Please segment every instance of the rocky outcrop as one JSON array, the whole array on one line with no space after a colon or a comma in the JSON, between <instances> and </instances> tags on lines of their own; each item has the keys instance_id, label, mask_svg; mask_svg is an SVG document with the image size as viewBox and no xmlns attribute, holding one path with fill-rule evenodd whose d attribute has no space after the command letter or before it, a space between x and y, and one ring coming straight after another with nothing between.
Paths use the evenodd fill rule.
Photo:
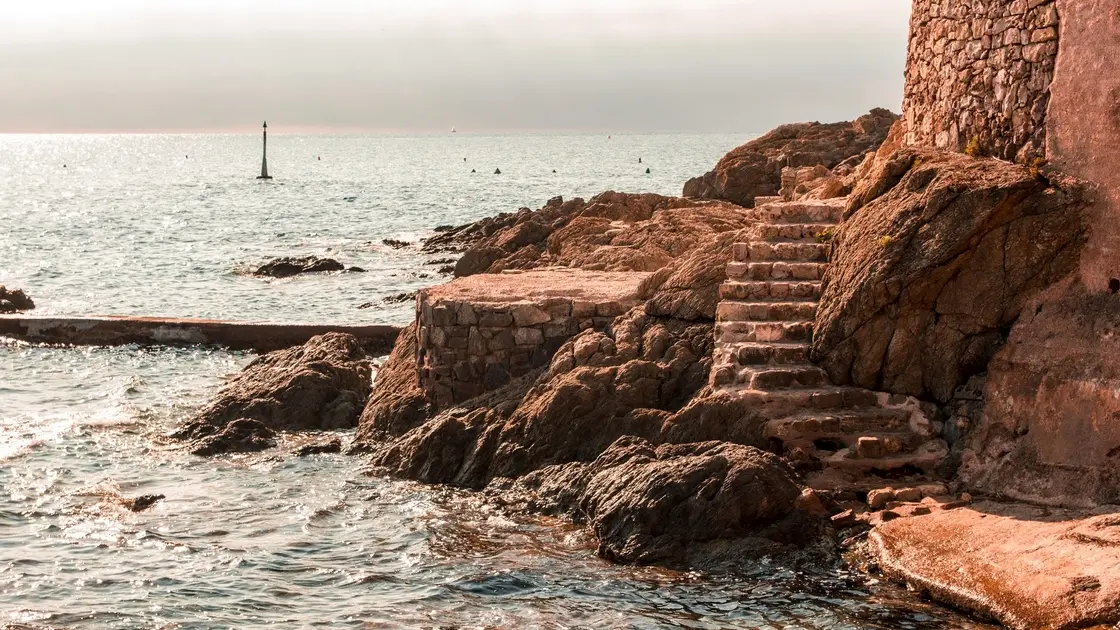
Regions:
<instances>
[{"instance_id":1,"label":"rocky outcrop","mask_svg":"<svg viewBox=\"0 0 1120 630\"><path fill-rule=\"evenodd\" d=\"M1120 402L1115 393L1120 390L1120 295L1113 293L1088 293L1082 286L1072 284L1056 287L1028 305L1012 332L1008 344L990 363L984 395L986 402L982 416L972 433L960 475L971 488L1000 496L1044 504L1083 507L1107 504L1120 505Z\"/></svg>"},{"instance_id":2,"label":"rocky outcrop","mask_svg":"<svg viewBox=\"0 0 1120 630\"><path fill-rule=\"evenodd\" d=\"M8 289L4 286L0 284L0 313L5 313L20 312L35 309L35 302L22 290L18 289Z\"/></svg>"},{"instance_id":3,"label":"rocky outcrop","mask_svg":"<svg viewBox=\"0 0 1120 630\"><path fill-rule=\"evenodd\" d=\"M599 555L616 562L678 566L706 564L701 558L717 556L732 545L742 552L770 552L780 545L802 546L819 536L821 520L804 509L802 490L792 470L776 456L748 446L719 442L653 445L647 440L629 436L620 438L592 462L547 466L512 483L498 481L487 491L520 508L532 502L531 510L563 514L588 525L599 540Z\"/></svg>"},{"instance_id":4,"label":"rocky outcrop","mask_svg":"<svg viewBox=\"0 0 1120 630\"><path fill-rule=\"evenodd\" d=\"M927 150L904 149L880 164L870 176L878 182L861 188L881 192L878 196L866 193L851 210L855 213L832 235L832 253L815 322L812 356L837 384L852 384L871 389L948 401L956 388L986 369L989 360L1001 346L1027 300L1075 269L1083 240L1080 190L1071 182L1050 181L1024 167L993 160Z\"/></svg>"},{"instance_id":5,"label":"rocky outcrop","mask_svg":"<svg viewBox=\"0 0 1120 630\"><path fill-rule=\"evenodd\" d=\"M358 422L357 442L362 443L373 443L381 439L397 437L420 425L430 417L430 406L420 386L417 361L417 324L402 330L390 355L377 371L374 386Z\"/></svg>"},{"instance_id":6,"label":"rocky outcrop","mask_svg":"<svg viewBox=\"0 0 1120 630\"><path fill-rule=\"evenodd\" d=\"M393 442L368 445L377 453L375 460L387 469L422 481L481 487L494 477L517 477L548 464L593 460L620 436L633 435L660 441L663 428L676 426L671 417L705 386L710 368L711 324L686 322L648 316L640 307L617 319L607 332L587 330L565 343L556 353L546 372L517 378L503 388L443 412ZM367 410L358 433L363 436L379 435L364 420L375 415Z\"/></svg>"},{"instance_id":7,"label":"rocky outcrop","mask_svg":"<svg viewBox=\"0 0 1120 630\"><path fill-rule=\"evenodd\" d=\"M742 209L726 203L690 200L647 193L637 194L605 192L586 202L579 198L566 202L556 197L538 211L523 210L515 215L502 215L439 234L425 243L430 252L462 245L468 246L454 268L456 277L515 269L531 269L559 266L601 271L653 271L664 266L715 234L744 228Z\"/></svg>"},{"instance_id":8,"label":"rocky outcrop","mask_svg":"<svg viewBox=\"0 0 1120 630\"><path fill-rule=\"evenodd\" d=\"M688 253L652 274L644 280L639 288L639 296L646 300L646 312L651 315L684 320L715 320L716 308L720 300L719 287L727 278L726 266L732 257L732 245L743 238L740 232L724 232L698 245Z\"/></svg>"},{"instance_id":9,"label":"rocky outcrop","mask_svg":"<svg viewBox=\"0 0 1120 630\"><path fill-rule=\"evenodd\" d=\"M270 446L274 431L338 430L354 427L370 392L370 367L360 341L349 334L330 333L310 339L305 345L269 353L256 359L221 389L213 400L204 407L187 423L172 434L172 438L192 441L191 451L207 455L231 451L258 450Z\"/></svg>"},{"instance_id":10,"label":"rocky outcrop","mask_svg":"<svg viewBox=\"0 0 1120 630\"><path fill-rule=\"evenodd\" d=\"M308 256L300 258L288 257L274 258L254 270L251 275L265 277L284 278L306 273L335 272L348 270L343 264L333 259L314 256ZM348 271L357 272L364 271L356 267L352 267Z\"/></svg>"},{"instance_id":11,"label":"rocky outcrop","mask_svg":"<svg viewBox=\"0 0 1120 630\"><path fill-rule=\"evenodd\" d=\"M787 167L813 167L819 165L832 169L846 162L850 167L859 164L865 154L876 149L885 139L890 128L899 117L884 109L875 109L855 121L825 124L819 122L784 125L731 151L718 162L714 170L702 176L689 180L684 187L683 196L687 198L725 200L748 208L753 207L755 196L777 196L782 186L782 170Z\"/></svg>"}]
</instances>

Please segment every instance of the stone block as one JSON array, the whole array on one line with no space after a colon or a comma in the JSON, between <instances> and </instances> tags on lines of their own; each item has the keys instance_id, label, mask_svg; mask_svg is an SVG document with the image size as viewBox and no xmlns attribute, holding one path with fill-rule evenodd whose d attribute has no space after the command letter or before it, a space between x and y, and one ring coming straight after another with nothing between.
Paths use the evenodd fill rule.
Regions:
<instances>
[{"instance_id":1,"label":"stone block","mask_svg":"<svg viewBox=\"0 0 1120 630\"><path fill-rule=\"evenodd\" d=\"M510 375L506 366L501 363L490 363L487 367L483 377L483 386L486 390L491 391L499 388L507 384L510 379Z\"/></svg>"},{"instance_id":2,"label":"stone block","mask_svg":"<svg viewBox=\"0 0 1120 630\"><path fill-rule=\"evenodd\" d=\"M551 317L547 312L533 305L527 304L521 304L513 307L511 311L514 323L520 327L527 327L545 323L550 321Z\"/></svg>"},{"instance_id":3,"label":"stone block","mask_svg":"<svg viewBox=\"0 0 1120 630\"><path fill-rule=\"evenodd\" d=\"M441 304L433 307L432 311L431 324L438 327L443 327L454 326L457 322L457 315L454 310L445 305Z\"/></svg>"},{"instance_id":4,"label":"stone block","mask_svg":"<svg viewBox=\"0 0 1120 630\"><path fill-rule=\"evenodd\" d=\"M516 342L513 334L511 330L505 329L493 336L488 343L488 347L491 352L506 350L510 350L516 346Z\"/></svg>"},{"instance_id":5,"label":"stone block","mask_svg":"<svg viewBox=\"0 0 1120 630\"><path fill-rule=\"evenodd\" d=\"M478 324L478 317L473 307L469 304L464 302L460 304L460 306L458 310L457 319L460 326L472 326Z\"/></svg>"},{"instance_id":6,"label":"stone block","mask_svg":"<svg viewBox=\"0 0 1120 630\"><path fill-rule=\"evenodd\" d=\"M521 327L514 330L514 339L516 344L520 346L535 346L543 344L545 336L540 329L529 327Z\"/></svg>"},{"instance_id":7,"label":"stone block","mask_svg":"<svg viewBox=\"0 0 1120 630\"><path fill-rule=\"evenodd\" d=\"M571 316L577 318L582 318L593 317L596 313L596 303L580 300L576 300L571 303Z\"/></svg>"},{"instance_id":8,"label":"stone block","mask_svg":"<svg viewBox=\"0 0 1120 630\"><path fill-rule=\"evenodd\" d=\"M494 327L505 328L511 326L514 320L511 314L504 311L487 310L481 312L478 316L478 322L481 327Z\"/></svg>"},{"instance_id":9,"label":"stone block","mask_svg":"<svg viewBox=\"0 0 1120 630\"><path fill-rule=\"evenodd\" d=\"M487 354L487 341L477 327L471 327L470 330L468 340L468 351L470 355L481 356Z\"/></svg>"}]
</instances>

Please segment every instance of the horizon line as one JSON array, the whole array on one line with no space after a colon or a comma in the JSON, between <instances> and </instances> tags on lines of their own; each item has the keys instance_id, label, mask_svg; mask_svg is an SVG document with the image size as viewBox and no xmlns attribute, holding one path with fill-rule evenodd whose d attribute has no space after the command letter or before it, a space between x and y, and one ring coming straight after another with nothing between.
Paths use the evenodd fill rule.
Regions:
<instances>
[{"instance_id":1,"label":"horizon line","mask_svg":"<svg viewBox=\"0 0 1120 630\"><path fill-rule=\"evenodd\" d=\"M656 135L755 134L760 132L736 130L683 130L677 129L640 131L623 129L615 130L592 128L520 128L514 129L482 128L470 130L457 130L429 128L385 128L350 126L335 127L299 125L274 127L271 123L268 128L270 135L322 135L345 134L394 135L514 135L526 134L631 135ZM21 135L249 135L261 133L262 127L258 126L217 127L149 129L10 130L0 129L0 135L6 136Z\"/></svg>"}]
</instances>

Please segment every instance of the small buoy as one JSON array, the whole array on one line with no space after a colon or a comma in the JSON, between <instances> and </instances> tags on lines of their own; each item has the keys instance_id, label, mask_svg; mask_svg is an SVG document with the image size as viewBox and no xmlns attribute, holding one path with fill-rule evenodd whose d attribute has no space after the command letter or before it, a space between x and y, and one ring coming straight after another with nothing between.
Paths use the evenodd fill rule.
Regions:
<instances>
[{"instance_id":1,"label":"small buoy","mask_svg":"<svg viewBox=\"0 0 1120 630\"><path fill-rule=\"evenodd\" d=\"M185 155L185 159L189 159L189 154L187 155Z\"/></svg>"},{"instance_id":2,"label":"small buoy","mask_svg":"<svg viewBox=\"0 0 1120 630\"><path fill-rule=\"evenodd\" d=\"M65 164L64 163L63 168L67 168L67 165Z\"/></svg>"},{"instance_id":3,"label":"small buoy","mask_svg":"<svg viewBox=\"0 0 1120 630\"><path fill-rule=\"evenodd\" d=\"M643 158L639 157L638 162L640 164L642 163L642 159Z\"/></svg>"},{"instance_id":4,"label":"small buoy","mask_svg":"<svg viewBox=\"0 0 1120 630\"><path fill-rule=\"evenodd\" d=\"M554 170L553 168L552 173L556 173L557 172L555 168Z\"/></svg>"},{"instance_id":5,"label":"small buoy","mask_svg":"<svg viewBox=\"0 0 1120 630\"><path fill-rule=\"evenodd\" d=\"M651 173L650 168L647 167L646 171L645 172L646 174L650 174Z\"/></svg>"},{"instance_id":6,"label":"small buoy","mask_svg":"<svg viewBox=\"0 0 1120 630\"><path fill-rule=\"evenodd\" d=\"M464 163L465 161L466 163L467 159L465 156L463 159Z\"/></svg>"},{"instance_id":7,"label":"small buoy","mask_svg":"<svg viewBox=\"0 0 1120 630\"><path fill-rule=\"evenodd\" d=\"M476 170L474 169L472 169L471 173L476 173Z\"/></svg>"},{"instance_id":8,"label":"small buoy","mask_svg":"<svg viewBox=\"0 0 1120 630\"><path fill-rule=\"evenodd\" d=\"M317 161L321 161L321 156L317 156Z\"/></svg>"},{"instance_id":9,"label":"small buoy","mask_svg":"<svg viewBox=\"0 0 1120 630\"><path fill-rule=\"evenodd\" d=\"M494 174L501 174L500 168L496 168L494 172Z\"/></svg>"}]
</instances>

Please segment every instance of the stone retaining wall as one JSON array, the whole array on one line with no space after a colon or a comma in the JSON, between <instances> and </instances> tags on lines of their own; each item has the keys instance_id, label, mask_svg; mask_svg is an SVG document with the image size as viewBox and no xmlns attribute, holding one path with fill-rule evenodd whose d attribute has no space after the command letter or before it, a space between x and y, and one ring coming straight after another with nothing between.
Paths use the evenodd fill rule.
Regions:
<instances>
[{"instance_id":1,"label":"stone retaining wall","mask_svg":"<svg viewBox=\"0 0 1120 630\"><path fill-rule=\"evenodd\" d=\"M1059 41L1059 15L1055 0L915 0L913 5L903 113L907 144L931 146L1028 163L1046 155L1046 119Z\"/></svg>"},{"instance_id":2,"label":"stone retaining wall","mask_svg":"<svg viewBox=\"0 0 1120 630\"><path fill-rule=\"evenodd\" d=\"M501 387L511 379L548 364L556 350L571 337L588 328L604 329L617 317L639 303L634 291L645 273L606 274L543 271L518 274L496 274L474 276L419 292L417 303L419 381L428 399L440 409ZM515 289L519 284L526 294L522 300Z\"/></svg>"}]
</instances>

